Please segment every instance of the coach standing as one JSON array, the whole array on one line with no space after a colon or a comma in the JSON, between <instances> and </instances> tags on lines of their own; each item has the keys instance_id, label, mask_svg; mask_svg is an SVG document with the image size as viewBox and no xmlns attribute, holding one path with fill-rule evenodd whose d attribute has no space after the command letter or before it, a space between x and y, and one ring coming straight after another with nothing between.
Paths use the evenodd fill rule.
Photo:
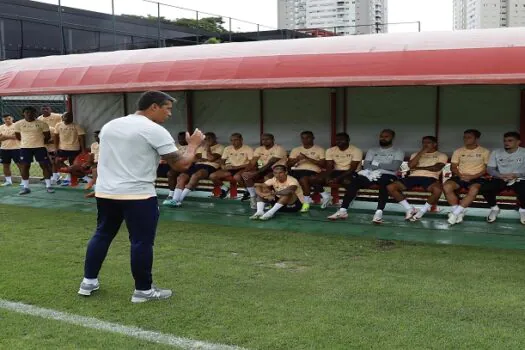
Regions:
<instances>
[{"instance_id":1,"label":"coach standing","mask_svg":"<svg viewBox=\"0 0 525 350\"><path fill-rule=\"evenodd\" d=\"M101 129L96 196L98 213L96 231L88 245L85 261L84 276L78 293L87 296L99 288L98 275L111 243L118 232L123 221L126 222L131 243L131 268L135 283L135 290L130 301L136 303L169 298L172 294L172 290L156 288L152 283L153 247L159 215L159 210L154 183L156 179L156 172L161 156L175 171L185 171L193 162L196 150L205 137L198 129L191 136L187 134L188 147L184 154L178 152L173 139L169 132L160 125L170 117L174 99L165 93L157 91L148 91L141 96L138 102L138 111L131 115L110 121Z\"/></svg>"}]
</instances>

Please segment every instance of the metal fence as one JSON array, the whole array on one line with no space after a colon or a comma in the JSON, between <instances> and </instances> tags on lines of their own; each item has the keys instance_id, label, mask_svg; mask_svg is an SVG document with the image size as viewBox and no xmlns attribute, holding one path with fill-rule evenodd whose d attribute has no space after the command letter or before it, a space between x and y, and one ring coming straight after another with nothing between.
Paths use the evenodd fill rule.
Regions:
<instances>
[{"instance_id":1,"label":"metal fence","mask_svg":"<svg viewBox=\"0 0 525 350\"><path fill-rule=\"evenodd\" d=\"M26 107L35 107L40 113L40 109L44 106L50 106L54 113L64 113L67 108L66 97L63 95L52 95L48 96L20 96L0 97L0 115L8 114L12 116L17 120L23 119L22 110Z\"/></svg>"},{"instance_id":2,"label":"metal fence","mask_svg":"<svg viewBox=\"0 0 525 350\"><path fill-rule=\"evenodd\" d=\"M304 38L308 37L383 32L386 26L394 31L420 31L420 22L379 24L325 28L313 28L301 30L285 30L234 18L185 8L163 3L158 0L115 0L75 2L67 3L71 0L55 0L54 4L36 2L32 1L0 0L0 60L55 55L105 51L126 50L211 43ZM80 5L80 8L67 7Z\"/></svg>"}]
</instances>

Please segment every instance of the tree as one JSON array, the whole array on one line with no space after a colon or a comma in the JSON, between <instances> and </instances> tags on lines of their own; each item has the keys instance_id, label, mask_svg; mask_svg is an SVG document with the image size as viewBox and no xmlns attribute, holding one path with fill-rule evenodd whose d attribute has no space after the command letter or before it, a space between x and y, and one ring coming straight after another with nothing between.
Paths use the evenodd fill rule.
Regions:
<instances>
[{"instance_id":1,"label":"tree","mask_svg":"<svg viewBox=\"0 0 525 350\"><path fill-rule=\"evenodd\" d=\"M195 29L201 29L209 32L220 33L226 33L229 31L223 26L225 22L222 17L205 17L198 20L189 18L180 18L176 20L170 20L162 16L160 18L161 23L176 25L187 27ZM147 16L131 15L123 14L122 17L146 20L158 22L158 16L153 16L149 14Z\"/></svg>"},{"instance_id":2,"label":"tree","mask_svg":"<svg viewBox=\"0 0 525 350\"><path fill-rule=\"evenodd\" d=\"M210 38L203 43L206 44L219 44L223 42L221 40L214 37L212 37Z\"/></svg>"}]
</instances>

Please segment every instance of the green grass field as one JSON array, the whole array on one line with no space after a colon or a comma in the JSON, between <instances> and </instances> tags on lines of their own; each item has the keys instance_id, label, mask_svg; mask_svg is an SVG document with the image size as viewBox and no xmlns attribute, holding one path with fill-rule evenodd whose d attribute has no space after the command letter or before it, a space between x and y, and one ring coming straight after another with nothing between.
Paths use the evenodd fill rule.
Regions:
<instances>
[{"instance_id":1,"label":"green grass field","mask_svg":"<svg viewBox=\"0 0 525 350\"><path fill-rule=\"evenodd\" d=\"M124 230L117 236L101 274L101 290L93 297L83 298L76 295L82 272L85 247L94 227L95 214L0 206L0 298L161 332L204 341L242 346L251 349L443 349L522 349L525 342L525 330L522 326L525 304L524 251L499 250L364 240L340 236L318 235L161 221L156 242L154 271L155 281L159 286L173 288L176 294L171 300L136 305L129 303L133 285L129 267L129 244ZM148 348L162 349L166 347L112 334L19 314L0 309L0 349L110 348L115 349Z\"/></svg>"}]
</instances>

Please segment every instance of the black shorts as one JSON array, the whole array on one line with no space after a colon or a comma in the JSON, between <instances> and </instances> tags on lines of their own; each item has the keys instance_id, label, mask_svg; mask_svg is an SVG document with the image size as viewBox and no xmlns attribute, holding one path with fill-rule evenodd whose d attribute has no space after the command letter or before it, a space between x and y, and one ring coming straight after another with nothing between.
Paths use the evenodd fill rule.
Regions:
<instances>
[{"instance_id":1,"label":"black shorts","mask_svg":"<svg viewBox=\"0 0 525 350\"><path fill-rule=\"evenodd\" d=\"M16 164L20 163L20 149L13 149L9 150L0 150L0 162L3 164L11 164L11 162L18 163Z\"/></svg>"},{"instance_id":2,"label":"black shorts","mask_svg":"<svg viewBox=\"0 0 525 350\"><path fill-rule=\"evenodd\" d=\"M483 185L484 184L486 180L483 178L478 178L471 181L464 181L459 178L460 177L455 176L449 179L459 185L460 189L469 189L470 187L471 186L475 184L479 184Z\"/></svg>"},{"instance_id":3,"label":"black shorts","mask_svg":"<svg viewBox=\"0 0 525 350\"><path fill-rule=\"evenodd\" d=\"M317 172L309 170L292 170L290 174L293 177L298 180L304 177L308 177L317 176L318 174Z\"/></svg>"},{"instance_id":4,"label":"black shorts","mask_svg":"<svg viewBox=\"0 0 525 350\"><path fill-rule=\"evenodd\" d=\"M159 164L158 168L157 169L157 177L160 178L166 178L168 177L168 173L171 169L171 167L167 164Z\"/></svg>"},{"instance_id":5,"label":"black shorts","mask_svg":"<svg viewBox=\"0 0 525 350\"><path fill-rule=\"evenodd\" d=\"M56 157L60 158L71 159L75 159L80 153L80 151L72 151L62 150L58 150L56 153Z\"/></svg>"},{"instance_id":6,"label":"black shorts","mask_svg":"<svg viewBox=\"0 0 525 350\"><path fill-rule=\"evenodd\" d=\"M431 177L417 176L410 176L400 180L403 184L408 190L412 189L415 187L421 187L425 189L425 190L433 184L439 180Z\"/></svg>"},{"instance_id":7,"label":"black shorts","mask_svg":"<svg viewBox=\"0 0 525 350\"><path fill-rule=\"evenodd\" d=\"M50 162L47 149L44 147L40 147L42 148L22 148L20 151L20 163L29 164L31 164L34 160L39 163L49 164Z\"/></svg>"},{"instance_id":8,"label":"black shorts","mask_svg":"<svg viewBox=\"0 0 525 350\"><path fill-rule=\"evenodd\" d=\"M282 207L279 211L282 212L290 212L288 213L298 212L301 210L302 206L302 204L300 200L298 199L292 204L286 205ZM272 206L276 204L278 202L276 201L271 201L270 203Z\"/></svg>"},{"instance_id":9,"label":"black shorts","mask_svg":"<svg viewBox=\"0 0 525 350\"><path fill-rule=\"evenodd\" d=\"M209 176L211 174L218 170L216 168L210 165L204 164L194 164L189 168L188 173L188 175L192 176L193 175L199 171L204 170L206 171Z\"/></svg>"}]
</instances>

